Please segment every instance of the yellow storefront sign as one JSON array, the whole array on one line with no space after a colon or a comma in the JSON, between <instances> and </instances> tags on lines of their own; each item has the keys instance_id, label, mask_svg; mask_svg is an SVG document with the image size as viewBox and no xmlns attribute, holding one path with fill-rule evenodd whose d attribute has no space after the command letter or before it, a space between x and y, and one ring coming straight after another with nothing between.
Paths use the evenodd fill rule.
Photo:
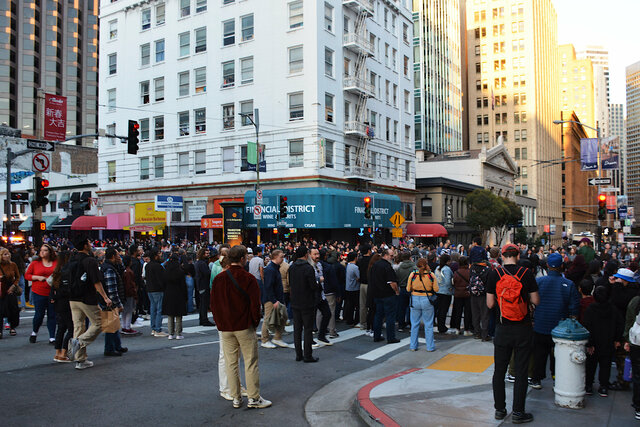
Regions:
<instances>
[{"instance_id":1,"label":"yellow storefront sign","mask_svg":"<svg viewBox=\"0 0 640 427\"><path fill-rule=\"evenodd\" d=\"M146 203L135 203L135 217L134 222L135 224L152 223L164 223L166 220L166 212L159 212L155 210L155 202L150 202Z\"/></svg>"}]
</instances>

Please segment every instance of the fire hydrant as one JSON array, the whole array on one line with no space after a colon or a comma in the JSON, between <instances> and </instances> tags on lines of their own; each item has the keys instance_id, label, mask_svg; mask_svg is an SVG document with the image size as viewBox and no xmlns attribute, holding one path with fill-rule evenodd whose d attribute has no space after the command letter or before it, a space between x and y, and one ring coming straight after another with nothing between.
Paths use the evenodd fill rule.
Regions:
<instances>
[{"instance_id":1,"label":"fire hydrant","mask_svg":"<svg viewBox=\"0 0 640 427\"><path fill-rule=\"evenodd\" d=\"M555 358L555 403L559 406L567 408L578 409L584 407L585 385L585 363L586 359L585 346L589 337L589 332L578 322L574 319L564 319L551 332L555 346L554 352Z\"/></svg>"}]
</instances>

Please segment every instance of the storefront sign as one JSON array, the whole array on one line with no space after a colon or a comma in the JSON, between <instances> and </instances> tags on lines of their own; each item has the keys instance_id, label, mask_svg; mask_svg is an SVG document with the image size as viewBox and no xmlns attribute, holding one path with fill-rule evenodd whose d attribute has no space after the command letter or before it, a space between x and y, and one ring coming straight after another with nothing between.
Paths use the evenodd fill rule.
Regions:
<instances>
[{"instance_id":1,"label":"storefront sign","mask_svg":"<svg viewBox=\"0 0 640 427\"><path fill-rule=\"evenodd\" d=\"M136 224L147 223L164 223L166 220L166 212L159 212L155 210L155 204L152 202L148 202L146 203L136 203L135 208L135 216L134 221Z\"/></svg>"},{"instance_id":2,"label":"storefront sign","mask_svg":"<svg viewBox=\"0 0 640 427\"><path fill-rule=\"evenodd\" d=\"M206 206L202 205L192 205L187 207L188 219L190 221L197 221L201 220L202 216L206 215Z\"/></svg>"},{"instance_id":3,"label":"storefront sign","mask_svg":"<svg viewBox=\"0 0 640 427\"><path fill-rule=\"evenodd\" d=\"M155 206L155 211L176 212L183 212L183 200L182 196L170 196L156 195Z\"/></svg>"},{"instance_id":4,"label":"storefront sign","mask_svg":"<svg viewBox=\"0 0 640 427\"><path fill-rule=\"evenodd\" d=\"M231 202L227 203L223 203L222 206L224 211L223 216L224 227L223 228L223 237L224 243L228 243L232 246L242 242L243 218L243 209L244 203L236 203Z\"/></svg>"}]
</instances>

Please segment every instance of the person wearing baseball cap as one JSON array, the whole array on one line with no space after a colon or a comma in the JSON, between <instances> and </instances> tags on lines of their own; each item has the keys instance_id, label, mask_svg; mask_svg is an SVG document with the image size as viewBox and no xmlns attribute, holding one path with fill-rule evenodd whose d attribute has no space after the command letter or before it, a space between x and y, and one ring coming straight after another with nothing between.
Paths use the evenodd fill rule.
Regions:
<instances>
[{"instance_id":1,"label":"person wearing baseball cap","mask_svg":"<svg viewBox=\"0 0 640 427\"><path fill-rule=\"evenodd\" d=\"M513 244L508 244L502 247L503 266L498 267L490 272L487 280L486 293L486 300L488 308L498 307L494 343L494 373L492 382L494 399L495 419L502 420L507 416L505 389L505 376L512 354L514 354L515 378L513 397L513 407L512 422L517 423L524 423L533 421L533 415L525 412L525 407L527 388L528 366L532 348L533 338L533 331L530 307L530 303L537 305L539 301L538 287L532 271L517 265L520 252L518 247ZM515 277L522 285L521 294L522 300L527 303L527 314L520 320L510 320L502 316L501 306L506 303L496 295L498 282L507 275Z\"/></svg>"},{"instance_id":2,"label":"person wearing baseball cap","mask_svg":"<svg viewBox=\"0 0 640 427\"><path fill-rule=\"evenodd\" d=\"M633 298L640 294L640 288L635 280L633 271L626 268L619 268L616 273L610 277L611 287L611 301L624 319L627 313L627 308ZM618 373L616 382L609 385L609 390L625 390L630 388L630 384L623 379L624 367L624 363L627 353L623 347L616 349L615 360Z\"/></svg>"},{"instance_id":3,"label":"person wearing baseball cap","mask_svg":"<svg viewBox=\"0 0 640 427\"><path fill-rule=\"evenodd\" d=\"M540 295L540 302L535 311L533 328L534 332L534 364L532 378L530 384L533 389L542 389L541 381L546 377L547 358L550 357L550 369L553 377L555 371L555 361L553 355L553 349L554 345L550 331L558 324L560 320L572 316L578 317L580 306L580 295L576 285L570 280L564 277L562 273L563 267L563 256L555 251L547 256L548 275L536 278Z\"/></svg>"}]
</instances>

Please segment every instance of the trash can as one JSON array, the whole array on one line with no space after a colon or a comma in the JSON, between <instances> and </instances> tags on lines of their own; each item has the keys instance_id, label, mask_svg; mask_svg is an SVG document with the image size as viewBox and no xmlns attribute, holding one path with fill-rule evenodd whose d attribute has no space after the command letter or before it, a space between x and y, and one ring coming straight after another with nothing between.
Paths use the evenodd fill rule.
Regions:
<instances>
[{"instance_id":1,"label":"trash can","mask_svg":"<svg viewBox=\"0 0 640 427\"><path fill-rule=\"evenodd\" d=\"M558 406L575 409L584 408L585 384L585 363L586 359L585 346L589 337L589 333L576 319L564 319L553 329L551 333L555 346L554 352L555 358L555 383L554 388L555 402Z\"/></svg>"}]
</instances>

